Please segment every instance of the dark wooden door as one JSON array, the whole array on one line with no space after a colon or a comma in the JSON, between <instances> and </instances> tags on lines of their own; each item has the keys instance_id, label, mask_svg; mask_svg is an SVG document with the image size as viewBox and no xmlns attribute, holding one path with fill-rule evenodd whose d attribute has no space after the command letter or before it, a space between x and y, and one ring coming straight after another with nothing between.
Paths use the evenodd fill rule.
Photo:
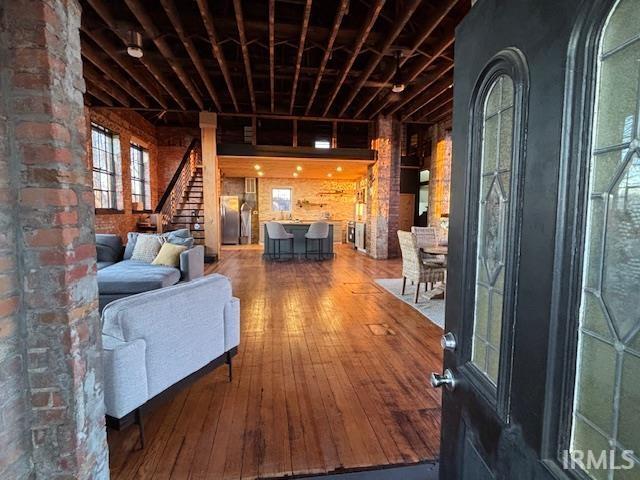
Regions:
<instances>
[{"instance_id":1,"label":"dark wooden door","mask_svg":"<svg viewBox=\"0 0 640 480\"><path fill-rule=\"evenodd\" d=\"M446 315L444 372L431 378L434 384L443 387L443 420L440 474L444 480L602 478L607 480L640 477L640 388L636 387L640 372L640 314L640 144L638 133L638 94L640 55L640 0L478 0L456 33L452 185Z\"/></svg>"}]
</instances>

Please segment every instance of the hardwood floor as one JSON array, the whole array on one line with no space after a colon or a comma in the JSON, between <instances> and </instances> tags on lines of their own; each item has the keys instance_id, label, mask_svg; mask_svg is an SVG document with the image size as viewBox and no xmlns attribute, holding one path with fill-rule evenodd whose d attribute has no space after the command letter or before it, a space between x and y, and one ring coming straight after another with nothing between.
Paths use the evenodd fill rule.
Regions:
<instances>
[{"instance_id":1,"label":"hardwood floor","mask_svg":"<svg viewBox=\"0 0 640 480\"><path fill-rule=\"evenodd\" d=\"M160 479L250 479L325 472L428 461L438 458L440 427L440 392L428 386L428 373L441 370L440 329L408 306L377 286L372 279L400 277L400 261L374 261L342 245L334 261L277 263L263 262L260 250L249 248L225 249L222 261L208 270L231 277L235 295L241 299L241 344L234 362L234 382L228 383L224 366L197 381L170 400L145 414L147 444L145 450L138 450L138 431L134 426L121 432L109 431L111 475L113 479L147 478Z\"/></svg>"}]
</instances>

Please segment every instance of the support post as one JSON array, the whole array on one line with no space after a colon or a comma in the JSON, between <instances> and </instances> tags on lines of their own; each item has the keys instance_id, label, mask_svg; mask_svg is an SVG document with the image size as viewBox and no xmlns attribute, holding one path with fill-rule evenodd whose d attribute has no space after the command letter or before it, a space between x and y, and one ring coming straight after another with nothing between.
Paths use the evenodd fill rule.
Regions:
<instances>
[{"instance_id":1,"label":"support post","mask_svg":"<svg viewBox=\"0 0 640 480\"><path fill-rule=\"evenodd\" d=\"M218 161L216 140L217 120L217 114L209 112L201 112L200 117L201 139L203 174L203 197L205 241L205 255L209 257L219 258L220 250L220 206L219 202L220 182L220 177Z\"/></svg>"}]
</instances>

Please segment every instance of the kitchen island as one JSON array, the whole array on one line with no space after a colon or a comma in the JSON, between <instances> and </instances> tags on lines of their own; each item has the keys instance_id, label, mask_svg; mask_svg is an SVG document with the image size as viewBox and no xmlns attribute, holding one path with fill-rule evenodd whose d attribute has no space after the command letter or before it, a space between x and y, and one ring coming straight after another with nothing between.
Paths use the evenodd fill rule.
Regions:
<instances>
[{"instance_id":1,"label":"kitchen island","mask_svg":"<svg viewBox=\"0 0 640 480\"><path fill-rule=\"evenodd\" d=\"M305 236L312 222L283 221L279 221L284 227L287 232L294 234L293 245L293 257L305 258ZM334 227L333 223L327 222L329 225L329 237L322 241L322 246L318 240L310 240L308 245L309 249L309 258L314 259L318 258L323 259L328 259L333 258L334 254L333 244L334 242ZM282 259L291 258L291 243L285 240L281 241L270 239L265 223L262 226L264 238L264 250L263 257L267 259L273 259L279 251Z\"/></svg>"}]
</instances>

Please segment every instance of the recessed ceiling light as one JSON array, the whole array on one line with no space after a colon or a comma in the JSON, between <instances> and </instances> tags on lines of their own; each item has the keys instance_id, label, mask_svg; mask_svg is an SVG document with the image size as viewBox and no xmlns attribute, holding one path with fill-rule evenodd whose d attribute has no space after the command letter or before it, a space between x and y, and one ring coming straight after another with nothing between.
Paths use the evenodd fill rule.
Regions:
<instances>
[{"instance_id":1,"label":"recessed ceiling light","mask_svg":"<svg viewBox=\"0 0 640 480\"><path fill-rule=\"evenodd\" d=\"M296 168L296 169L298 172L302 171L302 167L298 165Z\"/></svg>"},{"instance_id":2,"label":"recessed ceiling light","mask_svg":"<svg viewBox=\"0 0 640 480\"><path fill-rule=\"evenodd\" d=\"M293 177L298 177L299 174L297 172L293 172Z\"/></svg>"},{"instance_id":3,"label":"recessed ceiling light","mask_svg":"<svg viewBox=\"0 0 640 480\"><path fill-rule=\"evenodd\" d=\"M342 172L342 170L343 170L341 166L338 166L336 169L337 172Z\"/></svg>"},{"instance_id":4,"label":"recessed ceiling light","mask_svg":"<svg viewBox=\"0 0 640 480\"><path fill-rule=\"evenodd\" d=\"M332 173L327 173L327 177L332 177Z\"/></svg>"},{"instance_id":5,"label":"recessed ceiling light","mask_svg":"<svg viewBox=\"0 0 640 480\"><path fill-rule=\"evenodd\" d=\"M264 172L263 171L259 171L258 174L259 176L263 176L264 174Z\"/></svg>"},{"instance_id":6,"label":"recessed ceiling light","mask_svg":"<svg viewBox=\"0 0 640 480\"><path fill-rule=\"evenodd\" d=\"M260 170L261 168L261 166L259 164L255 164L257 165L254 165L254 169L256 170Z\"/></svg>"}]
</instances>

